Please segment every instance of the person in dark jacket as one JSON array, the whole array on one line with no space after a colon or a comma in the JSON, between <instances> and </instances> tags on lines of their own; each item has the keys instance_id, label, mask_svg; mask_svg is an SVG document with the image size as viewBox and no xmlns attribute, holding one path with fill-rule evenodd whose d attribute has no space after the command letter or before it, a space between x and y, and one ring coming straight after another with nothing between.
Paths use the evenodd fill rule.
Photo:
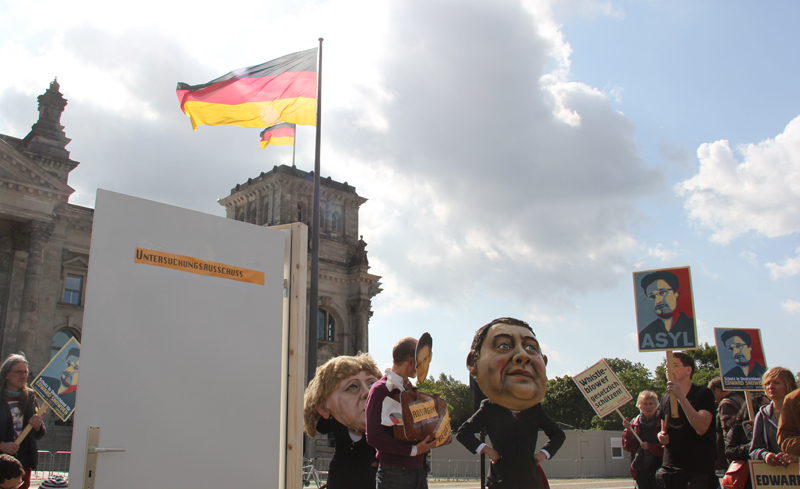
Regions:
<instances>
[{"instance_id":1,"label":"person in dark jacket","mask_svg":"<svg viewBox=\"0 0 800 489\"><path fill-rule=\"evenodd\" d=\"M498 318L477 330L467 360L467 367L481 389L487 396L476 413L458 429L457 440L473 453L485 453L492 461L486 485L493 489L540 489L543 483L539 464L555 455L566 439L566 435L546 413L540 403L546 392L546 356L542 354L538 340L528 324L514 318ZM550 438L541 450L536 450L539 428ZM483 429L487 431L492 446L480 442L475 435Z\"/></svg>"},{"instance_id":2,"label":"person in dark jacket","mask_svg":"<svg viewBox=\"0 0 800 489\"><path fill-rule=\"evenodd\" d=\"M37 412L36 394L26 385L29 374L27 361L22 354L11 354L0 367L0 389L2 393L0 397L0 452L13 456L19 460L25 470L24 482L19 489L28 489L30 485L31 472L38 467L38 447L37 440L42 438L46 431L41 417ZM18 445L14 442L28 423L32 426L33 431Z\"/></svg>"},{"instance_id":3,"label":"person in dark jacket","mask_svg":"<svg viewBox=\"0 0 800 489\"><path fill-rule=\"evenodd\" d=\"M659 489L655 476L656 472L661 465L664 448L658 441L657 435L661 428L660 421L655 415L660 401L654 392L646 390L639 394L636 405L640 410L640 414L631 421L625 418L623 422L625 428L622 439L623 449L629 452L632 464L630 469L631 477L636 483L637 489ZM643 470L635 471L632 465L636 454L640 447L652 454L651 463ZM639 443L633 432L637 434L644 444Z\"/></svg>"},{"instance_id":4,"label":"person in dark jacket","mask_svg":"<svg viewBox=\"0 0 800 489\"><path fill-rule=\"evenodd\" d=\"M749 456L753 434L752 421L748 421L749 416L747 404L743 404L736 415L727 422L725 428L727 432L725 443L725 455L729 464L736 461L746 464L750 457ZM762 406L762 400L768 400L762 393L756 393L752 395L754 413ZM748 478L743 489L751 489L752 485L750 479Z\"/></svg>"}]
</instances>

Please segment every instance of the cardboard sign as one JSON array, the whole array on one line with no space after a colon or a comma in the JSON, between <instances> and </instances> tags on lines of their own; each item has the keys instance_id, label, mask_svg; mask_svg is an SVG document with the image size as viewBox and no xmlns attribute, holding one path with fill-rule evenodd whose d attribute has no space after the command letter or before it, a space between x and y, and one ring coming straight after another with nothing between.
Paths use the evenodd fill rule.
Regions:
<instances>
[{"instance_id":1,"label":"cardboard sign","mask_svg":"<svg viewBox=\"0 0 800 489\"><path fill-rule=\"evenodd\" d=\"M693 303L690 271L689 267L634 272L633 276L639 351L657 351L690 350L699 348Z\"/></svg>"},{"instance_id":2,"label":"cardboard sign","mask_svg":"<svg viewBox=\"0 0 800 489\"><path fill-rule=\"evenodd\" d=\"M574 376L573 379L582 393L590 403L597 415L602 418L613 412L633 399L631 395L611 369L604 359L601 360L584 371Z\"/></svg>"},{"instance_id":3,"label":"cardboard sign","mask_svg":"<svg viewBox=\"0 0 800 489\"><path fill-rule=\"evenodd\" d=\"M722 390L742 390L763 391L762 379L764 374L768 369L760 333L760 329L743 329L715 328L714 331L722 381Z\"/></svg>"},{"instance_id":4,"label":"cardboard sign","mask_svg":"<svg viewBox=\"0 0 800 489\"><path fill-rule=\"evenodd\" d=\"M66 421L74 412L78 381L80 354L80 345L75 338L71 338L44 368L32 383L31 387L62 421Z\"/></svg>"},{"instance_id":5,"label":"cardboard sign","mask_svg":"<svg viewBox=\"0 0 800 489\"><path fill-rule=\"evenodd\" d=\"M800 464L796 463L792 463L788 467L778 466L771 466L762 460L749 460L751 481L753 489L760 489L780 487L800 487L800 475L798 472L800 469Z\"/></svg>"}]
</instances>

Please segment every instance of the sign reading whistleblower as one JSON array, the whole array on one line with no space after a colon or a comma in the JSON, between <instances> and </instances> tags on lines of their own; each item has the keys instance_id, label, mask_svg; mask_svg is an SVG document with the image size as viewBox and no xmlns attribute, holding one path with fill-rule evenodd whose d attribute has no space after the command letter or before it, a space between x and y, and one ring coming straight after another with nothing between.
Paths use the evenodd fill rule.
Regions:
<instances>
[{"instance_id":1,"label":"sign reading whistleblower","mask_svg":"<svg viewBox=\"0 0 800 489\"><path fill-rule=\"evenodd\" d=\"M45 367L31 385L32 389L36 392L62 421L66 421L74 412L79 373L80 351L81 346L73 336Z\"/></svg>"},{"instance_id":2,"label":"sign reading whistleblower","mask_svg":"<svg viewBox=\"0 0 800 489\"><path fill-rule=\"evenodd\" d=\"M750 468L750 475L753 489L758 489L780 487L800 487L800 475L798 475L799 463L793 463L785 467L781 465L775 466L771 466L762 460L749 460Z\"/></svg>"},{"instance_id":3,"label":"sign reading whistleblower","mask_svg":"<svg viewBox=\"0 0 800 489\"><path fill-rule=\"evenodd\" d=\"M601 360L581 373L575 375L573 379L582 393L590 403L597 415L602 418L615 411L633 399L631 395L612 370L604 359Z\"/></svg>"}]
</instances>

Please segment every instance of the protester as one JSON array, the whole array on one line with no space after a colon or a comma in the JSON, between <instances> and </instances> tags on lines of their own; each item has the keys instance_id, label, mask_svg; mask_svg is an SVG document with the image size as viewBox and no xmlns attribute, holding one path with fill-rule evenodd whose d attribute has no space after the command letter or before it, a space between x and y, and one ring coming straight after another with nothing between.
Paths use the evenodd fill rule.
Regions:
<instances>
[{"instance_id":1,"label":"protester","mask_svg":"<svg viewBox=\"0 0 800 489\"><path fill-rule=\"evenodd\" d=\"M751 446L750 458L754 460L763 460L772 466L788 466L791 462L798 462L798 456L789 454L782 451L777 440L778 423L783 408L786 395L797 388L797 384L791 371L781 367L772 367L764 375L762 383L767 395L772 402L768 405L761 408L756 415L753 428L753 438Z\"/></svg>"},{"instance_id":2,"label":"protester","mask_svg":"<svg viewBox=\"0 0 800 489\"><path fill-rule=\"evenodd\" d=\"M752 434L752 425L749 421L749 412L746 402L740 408L737 414L727 421L727 432L725 446L725 456L730 465L723 482L730 481L731 485L725 487L734 487L738 489L751 489L752 485L749 476L749 467L747 462L751 448ZM765 395L756 392L752 397L752 407L754 412L761 408L764 401L769 402ZM749 423L749 427L745 425Z\"/></svg>"},{"instance_id":3,"label":"protester","mask_svg":"<svg viewBox=\"0 0 800 489\"><path fill-rule=\"evenodd\" d=\"M31 472L38 467L38 447L37 440L42 438L46 431L41 417L37 412L37 405L34 391L27 387L27 381L29 374L27 361L22 354L11 354L0 367L0 389L3 393L0 397L0 452L11 455L18 459L25 470L25 474L20 489L27 489L30 485ZM28 423L32 425L33 431L18 445L14 442Z\"/></svg>"},{"instance_id":4,"label":"protester","mask_svg":"<svg viewBox=\"0 0 800 489\"><path fill-rule=\"evenodd\" d=\"M383 413L391 413L392 403L399 404L389 396L394 391L402 392L413 387L408 379L417 377L415 351L418 340L408 337L399 341L393 348L393 366L386 370L384 376L371 387L366 403L366 432L367 442L376 449L379 463L376 481L376 489L427 489L427 473L423 466L427 452L436 445L436 439L429 436L417 444L407 443L394 438L393 431L394 423L388 414L383 417Z\"/></svg>"},{"instance_id":5,"label":"protester","mask_svg":"<svg viewBox=\"0 0 800 489\"><path fill-rule=\"evenodd\" d=\"M715 425L717 457L714 467L719 476L725 473L729 464L725 454L725 440L731 424L731 420L736 416L740 409L745 403L744 399L732 391L724 391L722 388L722 377L716 377L709 382L708 387L714 395L717 405Z\"/></svg>"},{"instance_id":6,"label":"protester","mask_svg":"<svg viewBox=\"0 0 800 489\"><path fill-rule=\"evenodd\" d=\"M668 392L662 399L657 416L662 420L662 429L657 438L665 448L662 466L656 473L656 478L662 488L669 489L704 489L716 487L718 482L714 474L714 462L716 458L715 433L712 425L716 409L713 393L706 387L692 384L691 379L695 370L695 361L685 353L677 352L673 354L673 371L675 380L668 380ZM678 403L678 418L673 418L670 413L670 399L673 395Z\"/></svg>"},{"instance_id":7,"label":"protester","mask_svg":"<svg viewBox=\"0 0 800 489\"><path fill-rule=\"evenodd\" d=\"M19 461L10 455L4 454L0 454L0 489L17 489L23 486L25 471Z\"/></svg>"},{"instance_id":8,"label":"protester","mask_svg":"<svg viewBox=\"0 0 800 489\"><path fill-rule=\"evenodd\" d=\"M364 412L366 399L370 389L380 375L380 371L369 354L364 353L357 356L341 356L333 358L317 369L314 377L306 390L304 398L304 422L306 432L313 437L317 433L334 433L335 451L329 466L327 484L328 489L375 489L377 465L375 449L368 444L364 435L366 425Z\"/></svg>"},{"instance_id":9,"label":"protester","mask_svg":"<svg viewBox=\"0 0 800 489\"><path fill-rule=\"evenodd\" d=\"M630 470L631 478L635 481L637 489L658 489L655 475L662 462L664 447L658 442L657 435L661 428L659 420L656 416L659 401L658 397L654 392L646 390L639 394L636 405L641 413L631 421L625 418L623 422L625 428L622 439L623 449L630 452L631 464ZM642 445L634 435L634 431L642 441Z\"/></svg>"},{"instance_id":10,"label":"protester","mask_svg":"<svg viewBox=\"0 0 800 489\"><path fill-rule=\"evenodd\" d=\"M777 435L777 439L783 451L795 456L800 456L800 389L793 391L785 397L784 404L781 414L779 424Z\"/></svg>"},{"instance_id":11,"label":"protester","mask_svg":"<svg viewBox=\"0 0 800 489\"><path fill-rule=\"evenodd\" d=\"M546 356L542 354L539 342L528 323L512 318L498 318L478 329L467 357L467 367L488 399L483 400L477 412L457 430L457 440L473 453L485 453L492 461L486 485L493 489L539 489L546 483L540 463L554 456L567 437L539 404L546 394ZM550 440L541 448L537 450L538 433L541 428ZM482 443L475 435L483 430L487 432L493 446Z\"/></svg>"}]
</instances>

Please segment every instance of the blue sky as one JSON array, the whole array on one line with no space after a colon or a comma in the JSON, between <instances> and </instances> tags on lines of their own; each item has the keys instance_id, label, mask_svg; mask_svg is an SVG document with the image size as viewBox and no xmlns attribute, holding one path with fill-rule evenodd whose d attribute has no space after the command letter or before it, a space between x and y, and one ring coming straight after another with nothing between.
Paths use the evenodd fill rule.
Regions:
<instances>
[{"instance_id":1,"label":"blue sky","mask_svg":"<svg viewBox=\"0 0 800 489\"><path fill-rule=\"evenodd\" d=\"M465 356L474 331L494 317L511 316L530 321L550 357L549 376L577 373L605 356L627 358L655 368L664 355L636 350L632 271L691 265L700 341L712 341L713 327L761 327L768 363L800 370L794 348L800 312L800 208L800 120L798 37L800 6L795 2L589 1L385 1L338 0L297 3L247 0L229 2L211 14L171 1L142 1L122 13L102 2L79 1L69 10L50 0L8 2L0 22L0 61L9 68L0 75L0 132L23 138L37 117L35 100L56 74L69 104L62 119L74 158L82 163L70 176L74 203L91 206L98 187L221 215L224 210L214 202L238 183L291 159L290 148L258 149L258 130L230 127L202 127L195 133L177 105L175 82L204 83L228 71L315 46L317 37L325 37L322 174L352 184L369 201L361 207L360 231L367 242L372 273L383 276L384 291L373 300L369 349L380 365L389 362L391 346L399 337L430 332L435 342L431 374L444 372L466 382ZM298 166L309 170L313 164L313 129L299 130Z\"/></svg>"}]
</instances>

